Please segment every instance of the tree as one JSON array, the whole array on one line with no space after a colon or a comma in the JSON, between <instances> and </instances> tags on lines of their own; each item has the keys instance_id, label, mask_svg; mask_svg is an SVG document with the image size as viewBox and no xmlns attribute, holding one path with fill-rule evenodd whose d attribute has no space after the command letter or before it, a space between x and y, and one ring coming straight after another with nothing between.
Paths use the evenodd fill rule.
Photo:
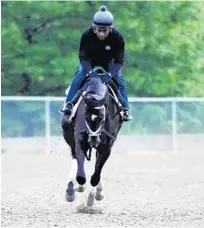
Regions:
<instances>
[{"instance_id":1,"label":"tree","mask_svg":"<svg viewBox=\"0 0 204 228\"><path fill-rule=\"evenodd\" d=\"M204 5L200 2L112 2L103 2L115 16L115 24L123 33L126 40L126 55L127 59L125 64L124 71L127 81L128 90L131 95L142 96L184 96L182 95L200 96L204 94L200 84L203 83L203 54L204 41L203 37L204 31L202 20L204 19ZM32 81L31 87L27 90L22 92L26 95L36 95L43 90L58 85L60 86L56 88L64 88L71 83L74 73L78 66L78 50L81 33L91 24L92 17L99 8L102 3L93 1L83 2L38 2L13 2L2 2L2 93L5 95L17 95L22 85L22 74L25 73L31 77ZM56 91L53 95L61 95L62 91ZM121 7L117 7L119 3Z\"/></svg>"}]
</instances>

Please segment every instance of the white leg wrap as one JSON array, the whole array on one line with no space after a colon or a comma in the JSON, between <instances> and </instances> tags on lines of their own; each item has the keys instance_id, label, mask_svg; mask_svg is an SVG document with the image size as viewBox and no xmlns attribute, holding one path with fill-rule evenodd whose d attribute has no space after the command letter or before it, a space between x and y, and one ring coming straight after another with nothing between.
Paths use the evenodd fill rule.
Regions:
<instances>
[{"instance_id":1,"label":"white leg wrap","mask_svg":"<svg viewBox=\"0 0 204 228\"><path fill-rule=\"evenodd\" d=\"M77 160L76 159L72 159L70 170L68 176L68 182L73 181L75 184L76 180L77 166Z\"/></svg>"}]
</instances>

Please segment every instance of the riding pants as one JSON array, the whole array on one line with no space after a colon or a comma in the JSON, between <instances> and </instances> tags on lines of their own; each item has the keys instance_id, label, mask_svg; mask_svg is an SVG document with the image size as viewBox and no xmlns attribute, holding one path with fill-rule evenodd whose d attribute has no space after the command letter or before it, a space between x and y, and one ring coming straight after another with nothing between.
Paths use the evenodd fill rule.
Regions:
<instances>
[{"instance_id":1,"label":"riding pants","mask_svg":"<svg viewBox=\"0 0 204 228\"><path fill-rule=\"evenodd\" d=\"M68 93L66 100L66 102L70 102L73 99L77 92L80 88L82 82L86 75L82 67L80 66L78 71L75 74L74 80L73 80ZM115 77L118 83L119 87L119 91L121 95L122 99L122 104L124 107L125 108L129 109L128 100L128 98L126 88L126 84L122 73L119 70L119 72Z\"/></svg>"}]
</instances>

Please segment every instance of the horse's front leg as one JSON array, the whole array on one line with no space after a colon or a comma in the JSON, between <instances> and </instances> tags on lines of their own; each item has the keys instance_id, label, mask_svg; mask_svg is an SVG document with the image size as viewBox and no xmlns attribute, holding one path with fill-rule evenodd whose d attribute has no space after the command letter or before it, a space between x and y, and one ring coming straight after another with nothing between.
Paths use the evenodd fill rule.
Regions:
<instances>
[{"instance_id":1,"label":"horse's front leg","mask_svg":"<svg viewBox=\"0 0 204 228\"><path fill-rule=\"evenodd\" d=\"M88 138L87 133L82 133L80 134L75 134L76 148L75 152L76 150L77 168L76 179L79 185L77 189L80 192L84 191L82 185L83 187L86 182L86 177L84 167L85 158L85 154L89 148L89 143L88 145L87 140Z\"/></svg>"},{"instance_id":2,"label":"horse's front leg","mask_svg":"<svg viewBox=\"0 0 204 228\"><path fill-rule=\"evenodd\" d=\"M91 177L91 182L90 180L91 185L91 189L87 200L87 205L89 206L93 206L95 197L97 200L101 200L105 197L102 194L102 186L101 175L102 169L105 163L110 155L110 149L106 149L102 151L98 150L96 159L96 163L94 172L92 176Z\"/></svg>"},{"instance_id":3,"label":"horse's front leg","mask_svg":"<svg viewBox=\"0 0 204 228\"><path fill-rule=\"evenodd\" d=\"M73 158L72 161L68 177L68 183L65 195L66 200L69 202L73 202L75 199L75 191L82 192L84 192L85 188L85 184L86 180L85 176L84 167L83 161L84 161L83 157L80 157L79 155L79 159L77 158L78 159ZM76 178L78 183L77 185L76 183Z\"/></svg>"},{"instance_id":4,"label":"horse's front leg","mask_svg":"<svg viewBox=\"0 0 204 228\"><path fill-rule=\"evenodd\" d=\"M85 190L85 186L86 178L84 168L84 161L85 159L84 152L88 150L89 146L88 147L88 143L86 143L87 138L85 134L86 133L82 134L79 134L75 135L75 157L73 157L72 161L71 166L68 177L68 183L66 191L65 197L68 202L71 202L75 200L75 190L79 192L83 192ZM76 180L77 182L79 184L76 184Z\"/></svg>"}]
</instances>

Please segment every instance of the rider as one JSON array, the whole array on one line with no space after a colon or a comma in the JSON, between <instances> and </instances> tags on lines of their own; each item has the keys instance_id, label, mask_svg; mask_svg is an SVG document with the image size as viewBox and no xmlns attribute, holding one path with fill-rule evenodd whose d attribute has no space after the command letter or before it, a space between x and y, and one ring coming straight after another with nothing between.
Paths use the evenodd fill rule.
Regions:
<instances>
[{"instance_id":1,"label":"rider","mask_svg":"<svg viewBox=\"0 0 204 228\"><path fill-rule=\"evenodd\" d=\"M68 93L64 110L65 115L70 115L72 110L73 105L72 100L78 91L83 80L88 73L90 76L94 76L98 74L92 69L96 66L100 66L104 68L107 72L104 78L108 78L115 77L119 85L119 90L123 100L122 102L123 110L123 120L128 121L132 119L132 115L130 114L126 89L126 86L124 78L120 70L122 68L124 60L124 52L125 42L123 37L121 33L115 28L113 26L114 19L112 14L106 9L106 6L101 6L99 11L94 14L93 21L93 25L84 32L81 37L79 52L80 66L70 87L69 93Z\"/></svg>"}]
</instances>

